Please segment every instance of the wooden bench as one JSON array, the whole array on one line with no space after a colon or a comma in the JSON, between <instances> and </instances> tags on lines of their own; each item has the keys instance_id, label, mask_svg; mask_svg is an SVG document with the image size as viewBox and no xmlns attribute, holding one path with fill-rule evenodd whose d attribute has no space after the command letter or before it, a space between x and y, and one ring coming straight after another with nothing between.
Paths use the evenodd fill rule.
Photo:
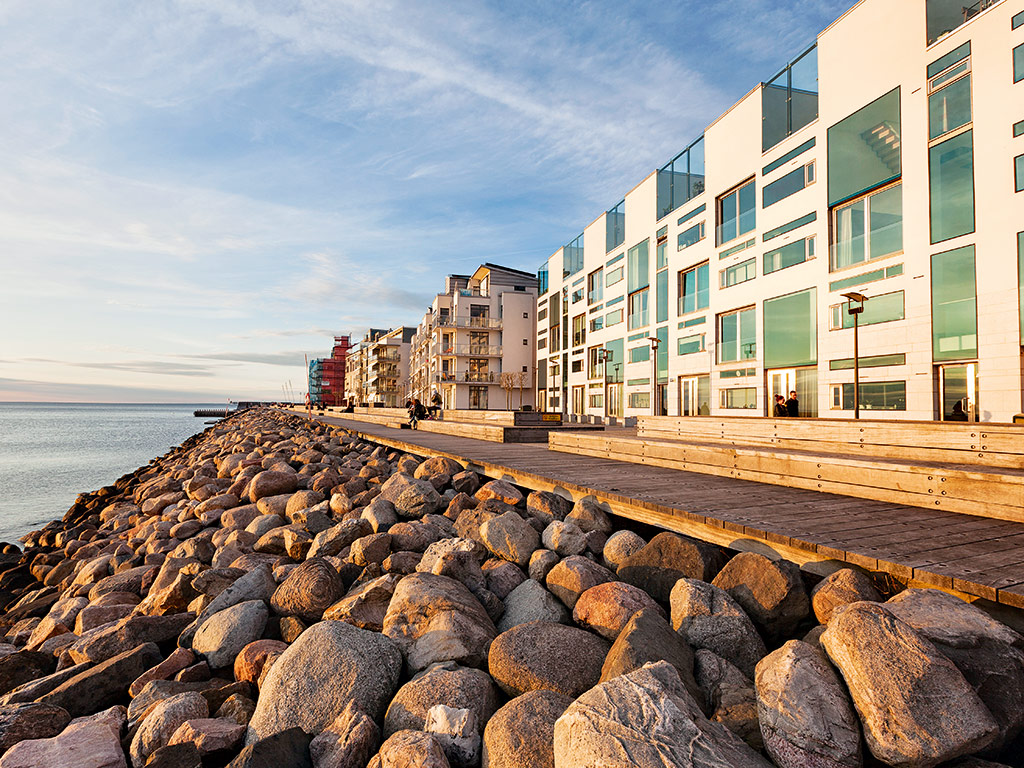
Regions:
<instances>
[{"instance_id":1,"label":"wooden bench","mask_svg":"<svg viewBox=\"0 0 1024 768\"><path fill-rule=\"evenodd\" d=\"M475 422L450 419L436 420L425 419L418 421L417 428L422 431L444 434L501 443L545 443L551 431L564 428L598 430L603 430L603 426L587 425L562 425L557 422L535 424L515 425L511 412L478 412L485 414L499 414L493 418ZM373 423L399 429L409 423L407 410L394 408L356 408L353 413L347 413L337 408L325 409L325 415L367 423ZM449 411L444 415L463 414L467 411Z\"/></svg>"},{"instance_id":2,"label":"wooden bench","mask_svg":"<svg viewBox=\"0 0 1024 768\"><path fill-rule=\"evenodd\" d=\"M990 440L989 431L970 429L979 425L956 425L965 435L939 424L941 434L928 435L924 427L910 433L922 440L902 457L898 446L881 442L884 430L845 422L810 420L780 426L768 420L675 419L670 417L642 417L636 437L551 432L548 445L552 450L755 481L1024 523L1024 469L1020 469L1020 456L1007 451L1009 435L1001 434ZM961 462L922 460L920 455L971 458ZM742 421L750 439L735 434L738 426L732 421ZM982 462L990 455L998 456L996 463L988 465ZM840 426L839 439L831 439L835 428ZM972 431L979 442L970 443ZM692 433L688 428L691 422L697 423ZM902 427L887 421L887 427Z\"/></svg>"}]
</instances>

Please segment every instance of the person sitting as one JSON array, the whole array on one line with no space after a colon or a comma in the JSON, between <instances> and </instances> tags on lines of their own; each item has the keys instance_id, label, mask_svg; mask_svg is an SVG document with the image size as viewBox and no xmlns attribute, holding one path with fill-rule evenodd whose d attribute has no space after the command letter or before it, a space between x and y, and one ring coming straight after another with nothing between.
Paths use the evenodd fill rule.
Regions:
<instances>
[{"instance_id":1,"label":"person sitting","mask_svg":"<svg viewBox=\"0 0 1024 768\"><path fill-rule=\"evenodd\" d=\"M417 429L418 421L427 417L427 413L426 409L418 399L414 399L407 403L410 417L410 427L413 429Z\"/></svg>"},{"instance_id":2,"label":"person sitting","mask_svg":"<svg viewBox=\"0 0 1024 768\"><path fill-rule=\"evenodd\" d=\"M786 406L785 401L782 395L776 394L774 398L775 401L773 415L776 417L789 417L789 412Z\"/></svg>"},{"instance_id":3,"label":"person sitting","mask_svg":"<svg viewBox=\"0 0 1024 768\"><path fill-rule=\"evenodd\" d=\"M947 420L954 421L969 421L969 418L964 409L962 401L957 401L952 408L952 412Z\"/></svg>"},{"instance_id":4,"label":"person sitting","mask_svg":"<svg viewBox=\"0 0 1024 768\"><path fill-rule=\"evenodd\" d=\"M428 408L429 416L432 419L436 419L441 408L442 403L442 399L438 392L434 391L430 400L431 404Z\"/></svg>"}]
</instances>

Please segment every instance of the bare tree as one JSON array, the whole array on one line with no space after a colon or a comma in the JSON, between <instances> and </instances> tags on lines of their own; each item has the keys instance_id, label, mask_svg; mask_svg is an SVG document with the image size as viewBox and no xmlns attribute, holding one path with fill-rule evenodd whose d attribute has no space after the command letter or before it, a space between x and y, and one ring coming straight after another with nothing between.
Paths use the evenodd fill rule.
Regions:
<instances>
[{"instance_id":1,"label":"bare tree","mask_svg":"<svg viewBox=\"0 0 1024 768\"><path fill-rule=\"evenodd\" d=\"M500 387L505 391L506 403L506 410L511 410L511 394L516 385L516 377L514 372L501 372L499 379Z\"/></svg>"}]
</instances>

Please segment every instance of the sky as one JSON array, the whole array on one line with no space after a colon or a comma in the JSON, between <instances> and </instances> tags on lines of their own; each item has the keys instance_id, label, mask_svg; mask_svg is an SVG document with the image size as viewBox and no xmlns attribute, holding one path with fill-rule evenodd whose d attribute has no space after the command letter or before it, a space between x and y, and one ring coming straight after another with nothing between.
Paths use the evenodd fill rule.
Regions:
<instances>
[{"instance_id":1,"label":"sky","mask_svg":"<svg viewBox=\"0 0 1024 768\"><path fill-rule=\"evenodd\" d=\"M655 168L663 165L757 83L769 78L851 5L854 0L681 0L647 3L423 0L4 0L0 5L0 370L0 401L191 402L281 398L287 387L305 392L305 357L328 356L334 333L360 337L366 328L417 324L448 273L468 273L485 261L531 271Z\"/></svg>"}]
</instances>

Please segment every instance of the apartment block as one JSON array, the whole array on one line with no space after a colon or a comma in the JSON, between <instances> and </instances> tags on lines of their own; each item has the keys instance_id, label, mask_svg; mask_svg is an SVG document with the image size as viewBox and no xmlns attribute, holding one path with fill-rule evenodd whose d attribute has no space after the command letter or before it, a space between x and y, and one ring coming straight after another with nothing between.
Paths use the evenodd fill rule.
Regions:
<instances>
[{"instance_id":1,"label":"apartment block","mask_svg":"<svg viewBox=\"0 0 1024 768\"><path fill-rule=\"evenodd\" d=\"M348 355L346 378L346 395L350 403L357 405L378 405L384 407L401 407L406 402L406 385L409 375L411 341L415 333L415 328L403 326L392 330L370 329L366 335Z\"/></svg>"},{"instance_id":2,"label":"apartment block","mask_svg":"<svg viewBox=\"0 0 1024 768\"><path fill-rule=\"evenodd\" d=\"M410 394L428 404L434 392L440 393L445 409L465 409L502 410L534 405L534 381L537 278L533 274L485 262L471 275L450 275L446 277L444 291L436 295L412 338Z\"/></svg>"},{"instance_id":3,"label":"apartment block","mask_svg":"<svg viewBox=\"0 0 1024 768\"><path fill-rule=\"evenodd\" d=\"M1022 410L1024 295L1024 5L1018 0L862 0L801 51L778 53L788 63L729 109L550 257L538 272L537 357L540 408L582 415L771 415L775 395L797 391L801 417L854 415L854 346L856 337L861 416L886 419L1008 421Z\"/></svg>"}]
</instances>

